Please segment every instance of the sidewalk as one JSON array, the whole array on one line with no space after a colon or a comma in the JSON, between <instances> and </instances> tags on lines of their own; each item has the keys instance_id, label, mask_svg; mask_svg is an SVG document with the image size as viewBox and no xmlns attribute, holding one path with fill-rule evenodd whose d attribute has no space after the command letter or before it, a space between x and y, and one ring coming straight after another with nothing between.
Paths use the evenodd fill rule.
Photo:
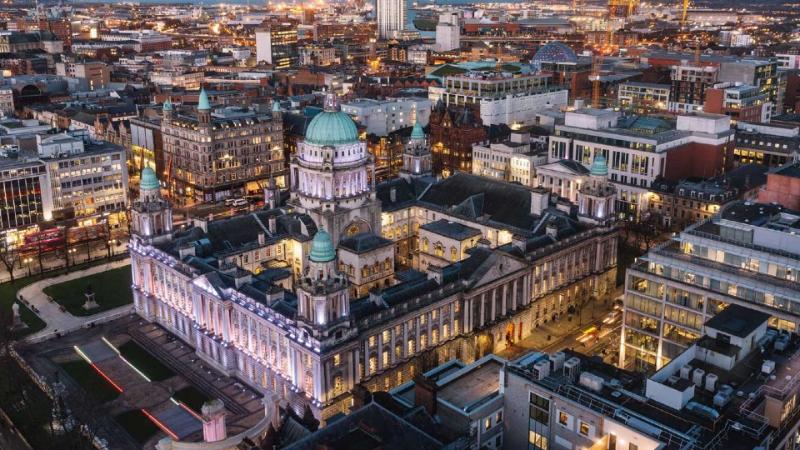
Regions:
<instances>
[{"instance_id":1,"label":"sidewalk","mask_svg":"<svg viewBox=\"0 0 800 450\"><path fill-rule=\"evenodd\" d=\"M583 331L593 325L599 324L613 308L613 301L609 300L605 306L601 301L595 305L588 304L583 307L580 316L575 313L569 321L568 315L564 314L555 321L550 321L535 328L529 336L498 353L502 358L512 359L534 350L546 352L556 351L566 347L575 346L575 339L581 336Z\"/></svg>"},{"instance_id":2,"label":"sidewalk","mask_svg":"<svg viewBox=\"0 0 800 450\"><path fill-rule=\"evenodd\" d=\"M46 322L47 326L42 330L27 337L26 340L35 342L56 334L68 332L82 327L89 323L101 321L113 317L117 317L132 309L132 305L126 305L89 316L77 317L65 311L61 311L58 303L49 301L47 296L43 291L46 287L56 284L124 266L130 264L130 257L122 260L109 262L81 270L35 282L21 289L17 295L17 299L21 297L37 308L39 317Z\"/></svg>"}]
</instances>

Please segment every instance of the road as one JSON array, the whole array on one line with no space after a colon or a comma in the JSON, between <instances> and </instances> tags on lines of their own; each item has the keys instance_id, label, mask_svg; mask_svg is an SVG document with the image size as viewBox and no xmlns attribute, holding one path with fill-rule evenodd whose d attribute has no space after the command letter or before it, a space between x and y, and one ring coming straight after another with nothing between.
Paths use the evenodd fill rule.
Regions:
<instances>
[{"instance_id":1,"label":"road","mask_svg":"<svg viewBox=\"0 0 800 450\"><path fill-rule=\"evenodd\" d=\"M589 306L584 307L579 317L563 316L555 321L539 326L528 337L497 354L508 359L513 359L534 350L548 353L552 353L565 349L571 349L585 354L602 356L606 362L616 364L618 354L622 311L615 310L612 302L606 305L598 304L593 307Z\"/></svg>"}]
</instances>

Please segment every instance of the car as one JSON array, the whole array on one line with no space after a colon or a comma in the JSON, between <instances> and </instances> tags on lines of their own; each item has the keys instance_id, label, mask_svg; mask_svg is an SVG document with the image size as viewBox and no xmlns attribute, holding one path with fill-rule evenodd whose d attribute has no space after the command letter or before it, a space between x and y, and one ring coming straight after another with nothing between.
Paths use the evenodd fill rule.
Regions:
<instances>
[{"instance_id":1,"label":"car","mask_svg":"<svg viewBox=\"0 0 800 450\"><path fill-rule=\"evenodd\" d=\"M225 200L225 205L228 206L233 206L235 207L244 206L248 205L248 201L246 199L242 198L230 198Z\"/></svg>"}]
</instances>

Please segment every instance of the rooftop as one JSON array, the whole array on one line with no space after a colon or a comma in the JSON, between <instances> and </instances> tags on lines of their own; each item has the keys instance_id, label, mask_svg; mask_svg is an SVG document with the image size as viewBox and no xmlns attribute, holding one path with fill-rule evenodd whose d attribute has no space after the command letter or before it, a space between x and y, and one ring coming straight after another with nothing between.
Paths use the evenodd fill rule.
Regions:
<instances>
[{"instance_id":1,"label":"rooftop","mask_svg":"<svg viewBox=\"0 0 800 450\"><path fill-rule=\"evenodd\" d=\"M737 337L747 337L756 329L771 317L767 314L757 311L735 304L731 304L730 306L707 321L704 326L712 328Z\"/></svg>"},{"instance_id":2,"label":"rooftop","mask_svg":"<svg viewBox=\"0 0 800 450\"><path fill-rule=\"evenodd\" d=\"M481 230L456 222L452 222L445 219L440 219L440 220L422 225L420 228L440 235L460 241L462 241L468 238L481 235Z\"/></svg>"}]
</instances>

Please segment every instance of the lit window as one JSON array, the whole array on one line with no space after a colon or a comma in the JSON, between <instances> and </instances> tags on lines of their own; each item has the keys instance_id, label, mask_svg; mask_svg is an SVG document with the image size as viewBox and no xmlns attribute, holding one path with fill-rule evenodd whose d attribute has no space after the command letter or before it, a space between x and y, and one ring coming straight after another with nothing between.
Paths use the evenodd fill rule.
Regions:
<instances>
[{"instance_id":1,"label":"lit window","mask_svg":"<svg viewBox=\"0 0 800 450\"><path fill-rule=\"evenodd\" d=\"M484 430L489 430L491 427L491 418L489 417L484 420Z\"/></svg>"},{"instance_id":2,"label":"lit window","mask_svg":"<svg viewBox=\"0 0 800 450\"><path fill-rule=\"evenodd\" d=\"M580 434L588 437L590 432L590 426L588 423L584 422L580 422L579 431Z\"/></svg>"},{"instance_id":3,"label":"lit window","mask_svg":"<svg viewBox=\"0 0 800 450\"><path fill-rule=\"evenodd\" d=\"M563 425L564 426L568 426L569 420L569 415L563 412L559 412L559 418L558 420L559 424Z\"/></svg>"}]
</instances>

